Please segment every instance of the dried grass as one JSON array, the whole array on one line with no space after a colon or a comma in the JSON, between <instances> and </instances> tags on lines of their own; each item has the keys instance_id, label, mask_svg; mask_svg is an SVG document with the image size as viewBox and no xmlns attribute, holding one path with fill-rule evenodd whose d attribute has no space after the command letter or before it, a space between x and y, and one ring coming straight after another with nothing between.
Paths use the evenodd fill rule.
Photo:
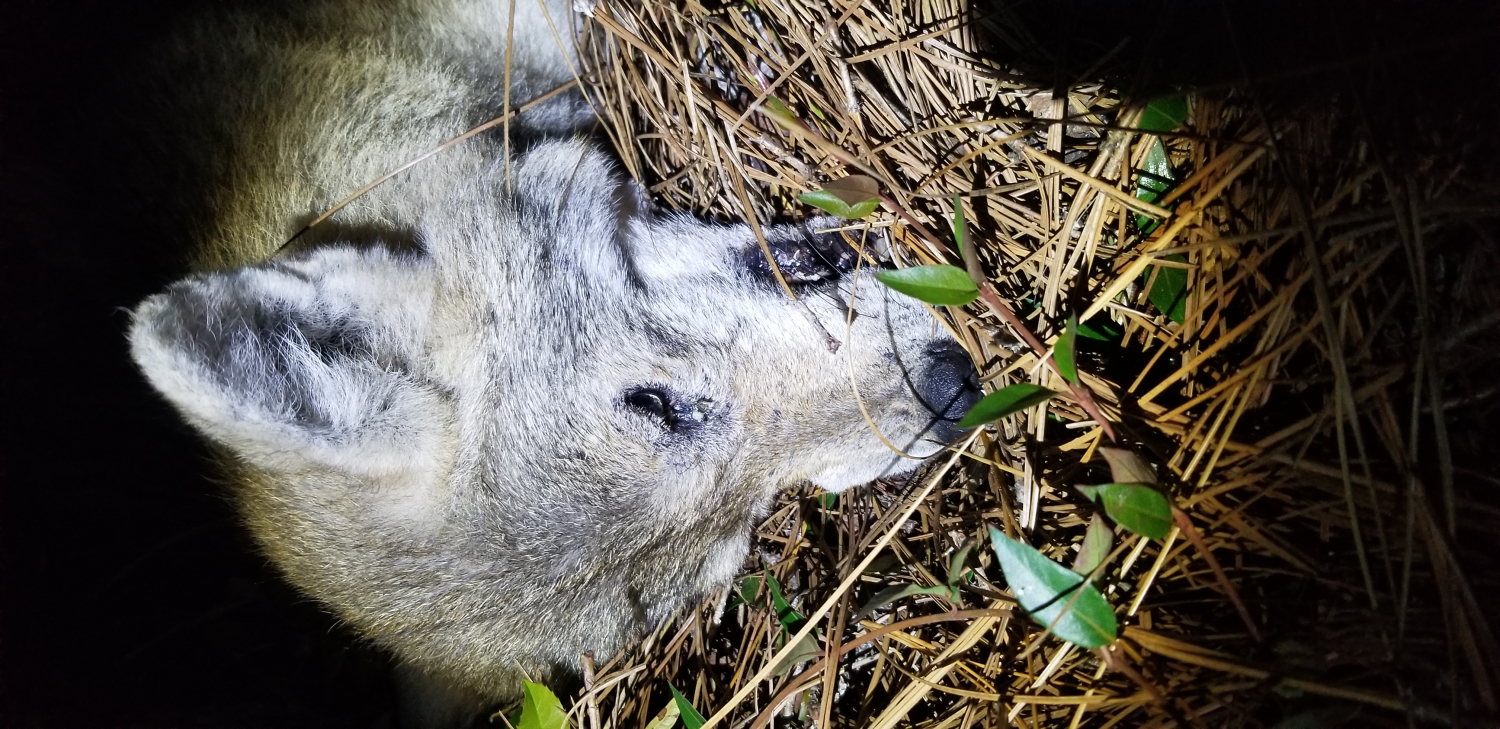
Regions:
<instances>
[{"instance_id":1,"label":"dried grass","mask_svg":"<svg viewBox=\"0 0 1500 729\"><path fill-rule=\"evenodd\" d=\"M1251 637L1200 553L1175 531L1164 543L1127 540L1102 583L1126 627L1115 653L1147 686L1043 632L1017 611L983 542L960 603L919 595L857 620L860 605L889 584L941 585L953 551L995 525L1068 563L1092 511L1071 485L1106 480L1096 449L1108 440L1073 399L1061 398L980 435L940 481L931 472L826 499L811 491L789 495L763 525L751 573L774 574L795 609L817 618L818 649L790 670L751 684L788 635L765 598L721 612L726 595L688 611L589 676L579 726L645 727L676 686L709 715L751 686L720 726L970 727L1261 726L1311 710L1328 726L1353 715L1363 724L1450 723L1496 711L1500 656L1482 601L1493 585L1493 546L1500 526L1491 476L1461 469L1489 458L1481 440L1452 428L1494 410L1493 368L1500 252L1488 238L1495 207L1441 153L1403 173L1370 144L1357 115L1333 107L1273 117L1242 95L1192 96L1187 126L1159 137L1136 130L1143 105L1104 83L1077 83L1058 96L987 60L986 37L1006 30L971 15L962 0L848 4L827 0L767 0L723 7L604 0L585 30L585 82L626 167L665 205L710 216L759 222L806 213L793 196L859 170L878 178L916 221L945 232L958 194L989 280L1045 342L1069 314L1104 314L1124 331L1117 342L1083 347L1084 381L1127 445L1156 463L1163 483L1230 575L1264 639ZM944 310L990 387L1028 380L1067 390L989 306ZM870 224L890 229L900 263L959 262L952 252L915 236L909 223L882 212ZM1141 169L1160 137L1179 180L1155 205L1136 199ZM1154 279L1170 268L1186 270L1184 317L1176 324L1149 301ZM814 135L787 132L758 111L771 96L785 102ZM852 573L854 588L829 601Z\"/></svg>"}]
</instances>

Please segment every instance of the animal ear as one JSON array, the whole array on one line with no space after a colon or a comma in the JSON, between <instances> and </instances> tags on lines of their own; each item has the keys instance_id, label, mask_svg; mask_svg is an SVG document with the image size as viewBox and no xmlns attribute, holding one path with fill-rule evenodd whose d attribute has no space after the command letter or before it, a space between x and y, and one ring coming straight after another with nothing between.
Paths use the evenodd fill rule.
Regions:
<instances>
[{"instance_id":1,"label":"animal ear","mask_svg":"<svg viewBox=\"0 0 1500 729\"><path fill-rule=\"evenodd\" d=\"M365 479L398 479L435 468L452 415L440 390L413 374L413 364L421 359L433 288L429 266L424 260L396 256L381 249L324 248L299 259L193 276L146 300L135 310L130 335L132 355L152 383L194 426L256 466L270 470L332 469Z\"/></svg>"},{"instance_id":2,"label":"animal ear","mask_svg":"<svg viewBox=\"0 0 1500 729\"><path fill-rule=\"evenodd\" d=\"M547 257L555 264L567 266L571 272L587 276L593 286L621 284L631 276L634 254L631 236L651 223L651 211L646 191L616 168L616 164L595 146L579 138L540 143L527 152L516 173L518 219L526 227L521 233L547 252Z\"/></svg>"}]
</instances>

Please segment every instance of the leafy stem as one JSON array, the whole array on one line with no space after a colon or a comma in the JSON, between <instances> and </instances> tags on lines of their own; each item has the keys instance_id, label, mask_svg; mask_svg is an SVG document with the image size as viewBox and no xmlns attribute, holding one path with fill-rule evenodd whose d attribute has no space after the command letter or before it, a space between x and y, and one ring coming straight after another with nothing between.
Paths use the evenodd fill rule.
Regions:
<instances>
[{"instance_id":1,"label":"leafy stem","mask_svg":"<svg viewBox=\"0 0 1500 729\"><path fill-rule=\"evenodd\" d=\"M978 272L977 253L973 253L975 246L964 246L966 269L979 289L981 299L1015 331L1039 357L1044 357L1048 350L998 294L991 283ZM1095 401L1090 390L1079 384L1069 382L1064 378L1075 400L1099 425L1111 442L1118 442L1117 436L1111 424ZM940 249L948 248L925 226L888 195L881 194L880 198L884 208L898 216L915 230L924 240ZM1062 372L1053 358L1047 358L1048 365L1062 378ZM972 256L976 259L972 264L966 258Z\"/></svg>"}]
</instances>

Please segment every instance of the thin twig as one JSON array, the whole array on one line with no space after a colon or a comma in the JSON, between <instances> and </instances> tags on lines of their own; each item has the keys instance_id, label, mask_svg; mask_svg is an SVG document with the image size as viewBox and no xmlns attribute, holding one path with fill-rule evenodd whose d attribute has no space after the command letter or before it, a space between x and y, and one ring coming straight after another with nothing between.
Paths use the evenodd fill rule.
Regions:
<instances>
[{"instance_id":1,"label":"thin twig","mask_svg":"<svg viewBox=\"0 0 1500 729\"><path fill-rule=\"evenodd\" d=\"M1174 506L1172 510L1174 523L1204 558L1215 575L1228 598L1234 606L1247 630L1257 643L1263 640L1248 610L1227 574L1199 534L1186 512Z\"/></svg>"},{"instance_id":2,"label":"thin twig","mask_svg":"<svg viewBox=\"0 0 1500 729\"><path fill-rule=\"evenodd\" d=\"M733 709L758 687L759 683L772 673L784 658L796 649L798 643L812 632L841 596L849 590L862 575L865 569L892 539L904 523L958 460L981 431L976 428L938 471L934 473L912 497L899 517L893 520L890 527L878 542L871 547L862 561L853 568L830 597L811 615L807 617L804 627L795 635L788 639L784 647L765 663L764 667L756 674L717 712L703 725L703 729L709 729L725 719Z\"/></svg>"}]
</instances>

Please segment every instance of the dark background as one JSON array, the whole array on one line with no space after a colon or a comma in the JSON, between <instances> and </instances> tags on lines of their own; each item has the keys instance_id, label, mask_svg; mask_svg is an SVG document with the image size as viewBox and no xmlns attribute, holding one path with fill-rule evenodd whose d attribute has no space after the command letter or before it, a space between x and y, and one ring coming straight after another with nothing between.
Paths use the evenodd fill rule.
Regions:
<instances>
[{"instance_id":1,"label":"dark background","mask_svg":"<svg viewBox=\"0 0 1500 729\"><path fill-rule=\"evenodd\" d=\"M2 0L0 8L0 295L5 297L0 323L0 408L5 428L0 434L0 727L387 727L393 703L385 658L345 634L325 613L284 586L242 533L196 437L147 388L125 356L126 309L183 272L182 258L148 222L155 202L133 195L129 180L152 169L152 152L122 124L142 100L120 90L131 65L205 0ZM1179 84L1221 85L1241 78L1236 46L1263 94L1293 102L1358 94L1397 141L1415 125L1456 130L1455 144L1476 144L1481 165L1493 147L1500 25L1493 3L1228 2L1232 35L1218 3L1040 1L991 5L990 11L1024 28L1009 49L1053 82L1068 82L1129 37L1103 67L1145 93Z\"/></svg>"},{"instance_id":2,"label":"dark background","mask_svg":"<svg viewBox=\"0 0 1500 729\"><path fill-rule=\"evenodd\" d=\"M0 244L3 248L3 433L0 443L0 727L373 727L387 724L392 696L382 655L355 642L318 607L282 584L244 534L199 442L136 373L125 352L126 309L184 272L184 261L150 213L155 204L130 188L158 154L127 121L151 107L127 81L130 69L185 15L206 6L202 0L80 0L0 1L0 94Z\"/></svg>"}]
</instances>

